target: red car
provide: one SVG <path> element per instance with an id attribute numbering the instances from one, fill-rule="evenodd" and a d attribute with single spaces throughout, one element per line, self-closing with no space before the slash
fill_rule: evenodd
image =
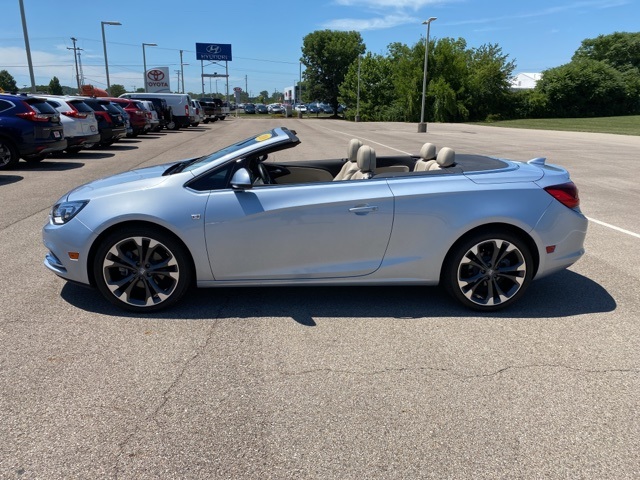
<path id="1" fill-rule="evenodd" d="M 140 134 L 147 133 L 151 127 L 151 122 L 147 115 L 147 111 L 139 104 L 137 100 L 125 98 L 108 97 L 106 99 L 114 103 L 118 103 L 123 109 L 129 113 L 131 126 L 133 130 L 133 132 L 127 136 L 135 137 Z"/>

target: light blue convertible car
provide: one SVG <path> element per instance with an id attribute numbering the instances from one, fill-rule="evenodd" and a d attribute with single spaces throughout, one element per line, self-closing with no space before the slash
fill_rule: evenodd
<path id="1" fill-rule="evenodd" d="M 509 306 L 522 295 L 531 281 L 570 266 L 582 256 L 588 220 L 580 213 L 578 193 L 566 170 L 537 158 L 525 163 L 474 155 L 458 155 L 450 148 L 425 144 L 418 155 L 376 156 L 374 149 L 356 139 L 350 140 L 345 159 L 303 160 L 281 163 L 268 161 L 270 153 L 296 146 L 300 141 L 294 131 L 277 127 L 202 157 L 122 173 L 78 187 L 61 198 L 52 209 L 43 231 L 47 267 L 64 279 L 96 287 L 111 303 L 131 311 L 148 312 L 174 305 L 190 287 L 302 285 L 440 285 L 465 306 L 486 312 Z"/>

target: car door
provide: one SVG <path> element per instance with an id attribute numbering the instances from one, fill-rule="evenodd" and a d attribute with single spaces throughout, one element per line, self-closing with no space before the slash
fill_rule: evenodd
<path id="1" fill-rule="evenodd" d="M 205 233 L 209 258 L 215 279 L 223 281 L 322 279 L 364 276 L 379 268 L 388 244 L 393 223 L 394 201 L 387 183 L 381 179 L 299 185 L 272 185 L 257 187 L 244 191 L 229 189 L 218 190 L 210 192 L 205 215 Z"/>

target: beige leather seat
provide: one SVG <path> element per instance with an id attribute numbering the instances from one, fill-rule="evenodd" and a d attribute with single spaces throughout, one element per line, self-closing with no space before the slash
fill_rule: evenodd
<path id="1" fill-rule="evenodd" d="M 334 181 L 346 180 L 350 178 L 358 169 L 357 164 L 357 153 L 362 144 L 360 140 L 354 138 L 350 140 L 348 147 L 347 160 L 342 167 L 339 173 L 334 177 Z"/>
<path id="2" fill-rule="evenodd" d="M 369 146 L 365 145 L 358 150 L 357 157 L 357 162 L 358 170 L 348 179 L 353 180 L 368 179 L 375 175 L 376 163 L 376 154 L 374 149 Z"/>
<path id="3" fill-rule="evenodd" d="M 447 147 L 443 147 L 438 153 L 436 159 L 424 163 L 428 163 L 420 171 L 427 171 L 440 170 L 455 165 L 455 153 L 453 149 Z"/>
<path id="4" fill-rule="evenodd" d="M 425 143 L 422 147 L 420 151 L 420 158 L 416 162 L 414 167 L 414 171 L 427 171 L 429 168 L 429 166 L 435 163 L 436 155 L 436 146 L 431 143 Z"/>

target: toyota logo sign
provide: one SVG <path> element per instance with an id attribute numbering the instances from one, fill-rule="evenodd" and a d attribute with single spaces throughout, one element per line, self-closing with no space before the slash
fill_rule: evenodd
<path id="1" fill-rule="evenodd" d="M 153 70 L 148 71 L 147 76 L 149 80 L 156 82 L 162 81 L 165 77 L 165 74 L 161 70 L 155 69 Z"/>

